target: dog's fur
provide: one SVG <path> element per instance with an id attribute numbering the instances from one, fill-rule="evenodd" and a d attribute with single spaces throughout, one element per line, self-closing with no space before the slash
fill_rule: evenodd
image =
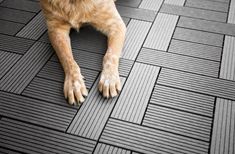
<path id="1" fill-rule="evenodd" d="M 109 96 L 113 97 L 117 95 L 121 88 L 121 85 L 118 70 L 119 59 L 123 45 L 125 37 L 126 28 L 118 12 L 115 7 L 114 0 L 41 0 L 40 2 L 47 24 L 49 37 L 52 45 L 55 50 L 58 57 L 61 63 L 65 73 L 64 92 L 65 98 L 68 98 L 68 102 L 71 104 L 79 103 L 84 101 L 84 97 L 82 97 L 87 95 L 87 91 L 84 82 L 83 77 L 80 72 L 80 69 L 73 57 L 70 42 L 69 33 L 71 28 L 79 29 L 82 24 L 86 23 L 90 24 L 108 36 L 108 48 L 103 60 L 103 69 L 101 74 L 101 78 L 99 84 L 99 91 L 102 92 L 103 96 L 108 98 Z"/>

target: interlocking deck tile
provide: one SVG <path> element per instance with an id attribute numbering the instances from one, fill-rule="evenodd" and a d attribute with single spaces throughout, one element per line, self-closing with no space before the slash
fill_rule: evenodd
<path id="1" fill-rule="evenodd" d="M 39 3 L 27 0 L 4 0 L 4 2 L 0 4 L 0 6 L 2 6 L 10 8 L 22 10 L 27 11 L 34 12 L 38 12 L 40 9 Z"/>
<path id="2" fill-rule="evenodd" d="M 165 0 L 164 3 L 174 5 L 184 6 L 185 2 L 185 0 Z"/>
<path id="3" fill-rule="evenodd" d="M 203 19 L 208 20 L 223 22 L 226 22 L 227 20 L 227 13 L 212 11 L 199 9 L 195 8 L 185 7 L 175 5 L 163 4 L 160 10 L 160 12 L 165 13 L 173 14 L 178 15 L 190 17 Z"/>
<path id="4" fill-rule="evenodd" d="M 214 97 L 195 93 L 183 90 L 181 90 L 174 88 L 164 86 L 160 85 L 157 84 L 155 87 L 150 100 L 150 103 L 153 104 L 178 110 L 196 114 L 213 118 L 214 101 Z"/>
<path id="5" fill-rule="evenodd" d="M 211 145 L 211 149 L 210 153 L 213 154 L 218 154 L 222 153 L 227 154 L 233 154 L 235 151 L 235 126 L 235 101 L 226 100 L 226 99 L 217 98 L 215 110 L 215 114 L 213 130 Z"/>
<path id="6" fill-rule="evenodd" d="M 139 8 L 153 10 L 154 11 L 158 11 L 160 8 L 164 0 L 156 0 L 158 1 L 154 0 L 142 0 L 141 4 L 140 4 Z"/>
<path id="7" fill-rule="evenodd" d="M 14 35 L 25 25 L 18 23 L 16 23 L 8 21 L 0 20 L 0 33 L 10 35 Z"/>
<path id="8" fill-rule="evenodd" d="M 109 117 L 117 99 L 117 97 L 110 99 L 105 99 L 100 93 L 97 88 L 99 79 L 98 79 L 89 93 L 89 94 L 85 101 L 81 107 L 76 115 L 67 131 L 69 133 L 77 135 L 96 140 L 98 140 L 99 137 Z M 124 82 L 125 78 L 121 78 L 123 84 Z"/>
<path id="9" fill-rule="evenodd" d="M 178 17 L 179 16 L 160 13 L 157 16 L 157 17 L 152 26 L 150 31 L 144 44 L 144 47 L 152 48 L 154 49 L 166 51 L 170 42 L 172 36 L 177 22 L 178 21 Z"/>
<path id="10" fill-rule="evenodd" d="M 190 137 L 208 142 L 210 141 L 210 132 L 212 120 L 212 118 L 210 118 L 198 115 L 194 115 L 194 114 L 167 108 L 151 104 L 150 105 L 149 103 L 148 108 L 143 121 L 143 125 L 162 130 L 185 136 Z"/>
<path id="11" fill-rule="evenodd" d="M 116 3 L 115 4 L 126 6 L 132 7 L 136 7 L 137 8 L 141 2 L 143 0 L 118 0 L 114 2 Z"/>
<path id="12" fill-rule="evenodd" d="M 1 51 L 0 49 L 0 60 L 1 58 L 0 65 L 0 79 L 10 70 L 13 65 L 14 67 L 14 65 L 21 57 L 22 56 L 17 54 Z"/>
<path id="13" fill-rule="evenodd" d="M 54 129 L 62 131 L 66 131 L 66 130 L 77 111 L 76 109 L 73 109 L 69 107 L 64 107 L 56 105 L 51 103 L 47 103 L 43 101 L 38 101 L 38 100 L 25 97 L 18 95 L 8 93 L 4 92 L 0 92 L 0 114 L 4 116 L 10 117 L 15 119 L 33 123 Z"/>
<path id="14" fill-rule="evenodd" d="M 161 71 L 160 75 L 157 82 L 159 84 L 168 86 L 187 90 L 204 94 L 207 94 L 213 96 L 217 96 L 222 98 L 235 100 L 235 82 L 232 81 L 215 78 L 188 73 L 185 72 L 168 69 L 163 68 Z"/>
<path id="15" fill-rule="evenodd" d="M 234 53 L 235 47 L 235 37 L 227 36 L 225 36 L 225 40 L 224 44 L 222 60 L 220 72 L 220 78 L 231 80 L 235 81 L 235 51 Z"/>
<path id="16" fill-rule="evenodd" d="M 177 39 L 187 41 L 198 43 L 206 44 L 207 45 L 211 45 L 215 46 L 222 47 L 223 43 L 223 40 L 224 36 L 220 34 L 216 34 L 207 32 L 200 31 L 188 29 L 177 27 L 173 36 L 174 39 Z"/>
<path id="17" fill-rule="evenodd" d="M 207 59 L 209 60 L 220 61 L 221 57 L 222 48 L 218 47 L 211 46 L 200 44 L 184 41 L 172 39 L 170 44 L 168 52 L 181 54 L 195 57 Z"/>
<path id="18" fill-rule="evenodd" d="M 94 152 L 94 154 L 131 154 L 131 151 L 120 148 L 114 146 L 106 145 L 108 144 L 99 143 L 98 144 Z"/>
<path id="19" fill-rule="evenodd" d="M 209 10 L 219 11 L 224 12 L 228 12 L 228 5 L 229 7 L 228 3 L 223 3 L 214 1 L 200 0 L 187 0 L 185 4 L 185 6 L 190 7 L 199 8 Z"/>
<path id="20" fill-rule="evenodd" d="M 44 44 L 42 43 L 36 42 L 27 52 L 11 69 L 0 81 L 0 89 L 5 91 L 12 92 L 19 94 L 21 93 L 35 76 L 38 72 L 44 65 L 51 56 L 53 54 L 52 49 L 48 44 Z"/>
<path id="21" fill-rule="evenodd" d="M 102 69 L 102 65 L 103 55 L 89 52 L 84 51 L 80 50 L 73 49 L 73 54 L 76 61 L 79 65 L 80 66 L 84 68 L 93 69 L 91 70 L 101 71 Z M 119 72 L 120 76 L 124 76 L 124 77 L 128 76 L 129 73 L 134 62 L 134 61 L 121 58 L 120 61 L 119 68 Z M 58 60 L 56 56 L 54 55 L 51 59 L 51 61 L 55 61 L 58 62 Z"/>
<path id="22" fill-rule="evenodd" d="M 18 152 L 8 149 L 6 149 L 2 147 L 0 147 L 0 152 L 3 154 L 20 154 L 22 153 Z M 1 0 L 0 0 L 0 4 L 1 2 Z"/>
<path id="23" fill-rule="evenodd" d="M 43 78 L 60 82 L 64 82 L 64 72 L 60 64 L 61 63 L 49 61 L 38 74 L 39 77 Z M 97 76 L 99 72 L 97 71 L 81 68 L 81 72 L 84 77 L 87 88 L 90 89 L 94 82 L 97 77 Z"/>
<path id="24" fill-rule="evenodd" d="M 135 60 L 141 48 L 146 36 L 147 36 L 149 30 L 151 26 L 151 24 L 152 23 L 143 21 L 135 20 L 132 19 L 129 24 L 127 28 L 127 32 L 126 35 L 125 44 L 123 49 L 122 56 L 121 57 L 126 59 Z"/>
<path id="25" fill-rule="evenodd" d="M 42 12 L 40 12 L 20 31 L 18 32 L 16 36 L 21 37 L 27 38 L 35 40 L 37 40 L 46 30 L 47 29 L 46 24 L 44 20 L 44 17 Z"/>
<path id="26" fill-rule="evenodd" d="M 235 24 L 235 0 L 231 0 L 230 7 L 229 11 L 228 20 L 227 22 L 230 23 Z"/>
<path id="27" fill-rule="evenodd" d="M 33 45 L 34 41 L 21 38 L 14 37 L 12 36 L 4 35 L 0 34 L 0 50 L 8 51 L 17 53 L 22 54 L 26 53 L 31 46 Z"/>
<path id="28" fill-rule="evenodd" d="M 148 103 L 149 98 L 151 95 L 153 87 L 159 72 L 159 67 L 157 67 L 149 65 L 137 63 L 135 63 L 123 89 L 123 90 L 112 113 L 112 117 L 140 124 L 142 120 L 144 113 Z"/>
<path id="29" fill-rule="evenodd" d="M 208 21 L 204 20 L 196 19 L 185 17 L 180 17 L 179 21 L 177 26 L 187 28 L 193 29 L 206 31 L 211 32 L 223 34 L 235 36 L 235 26 L 234 24 L 218 23 L 220 22 Z"/>
<path id="30" fill-rule="evenodd" d="M 143 48 L 142 49 L 137 59 L 138 62 L 141 62 L 154 65 L 159 66 L 176 69 L 199 74 L 206 75 L 214 77 L 217 77 L 218 75 L 220 63 L 218 62 L 201 59 L 186 56 L 182 55 L 174 54 L 172 53 L 155 50 Z"/>
<path id="31" fill-rule="evenodd" d="M 34 13 L 18 10 L 8 8 L 0 7 L 0 19 L 2 19 L 10 21 L 18 22 L 24 24 L 26 24 L 33 16 L 34 18 L 35 13 Z"/>
<path id="32" fill-rule="evenodd" d="M 155 154 L 156 152 L 161 153 L 207 153 L 208 149 L 209 143 L 204 142 L 197 140 L 185 137 L 156 129 L 154 129 L 147 127 L 114 119 L 110 118 L 104 130 L 100 139 L 101 142 L 111 144 L 139 152 L 144 153 L 151 153 Z"/>
<path id="33" fill-rule="evenodd" d="M 127 17 L 140 20 L 148 21 L 152 22 L 154 19 L 156 15 L 156 12 L 151 10 L 136 8 L 134 8 L 122 6 L 117 5 L 118 12 L 119 12 L 121 16 L 126 17 Z"/>
<path id="34" fill-rule="evenodd" d="M 17 121 L 4 118 L 0 120 L 0 144 L 5 147 L 19 151 L 25 153 L 81 153 L 92 153 L 93 150 L 95 146 L 95 141 L 90 140 L 61 132 L 56 131 L 28 124 Z"/>

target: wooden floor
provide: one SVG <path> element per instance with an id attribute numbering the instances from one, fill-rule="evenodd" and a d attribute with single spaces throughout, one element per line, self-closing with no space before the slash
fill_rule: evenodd
<path id="1" fill-rule="evenodd" d="M 120 0 L 116 2 L 117 8 L 127 26 L 127 34 L 125 44 L 121 58 L 119 71 L 122 83 L 122 90 L 119 96 L 113 99 L 104 99 L 99 93 L 97 87 L 101 69 L 102 60 L 107 44 L 107 38 L 99 32 L 90 27 L 83 27 L 79 33 L 74 30 L 70 31 L 74 57 L 81 67 L 89 93 L 83 105 L 79 106 L 69 106 L 63 96 L 63 85 L 64 75 L 60 64 L 49 42 L 45 22 L 37 0 L 0 0 L 0 153 L 77 153 L 126 153 L 131 154 L 146 153 L 186 153 L 191 154 L 195 153 L 230 154 L 235 154 L 235 0 Z"/>

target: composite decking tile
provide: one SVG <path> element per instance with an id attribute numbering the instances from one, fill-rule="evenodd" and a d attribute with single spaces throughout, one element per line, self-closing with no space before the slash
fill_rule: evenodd
<path id="1" fill-rule="evenodd" d="M 180 17 L 179 21 L 177 26 L 185 28 L 189 28 L 192 29 L 205 31 L 210 32 L 216 33 L 229 35 L 234 36 L 235 36 L 235 25 L 233 24 L 221 23 L 212 21 L 208 21 L 199 19 L 195 19 L 186 17 Z"/>
<path id="2" fill-rule="evenodd" d="M 195 115 L 191 113 L 187 113 L 183 111 L 179 111 L 172 109 L 167 108 L 151 104 L 149 104 L 145 116 L 144 115 L 143 125 L 162 130 L 175 133 L 181 135 L 185 136 L 190 137 L 208 142 L 210 141 L 210 135 L 211 131 L 210 131 L 212 120 L 212 118 L 210 118 L 198 115 Z"/>
<path id="3" fill-rule="evenodd" d="M 141 48 L 144 41 L 145 41 L 145 37 L 146 37 L 151 26 L 151 24 L 152 23 L 143 21 L 135 20 L 132 19 L 129 24 L 127 28 L 126 38 L 125 40 L 125 44 L 123 48 L 123 51 L 121 57 L 126 59 L 135 60 Z"/>
<path id="4" fill-rule="evenodd" d="M 136 8 L 127 7 L 123 6 L 117 5 L 117 9 L 121 16 L 126 17 L 132 18 L 134 19 L 147 21 L 152 22 L 154 19 L 156 15 L 156 11 L 144 9 Z"/>
<path id="5" fill-rule="evenodd" d="M 23 91 L 30 82 L 36 75 L 38 72 L 44 65 L 49 59 L 53 53 L 52 47 L 47 44 L 36 42 L 18 62 L 11 69 L 0 81 L 0 89 L 5 91 L 12 92 L 19 94 Z"/>
<path id="6" fill-rule="evenodd" d="M 174 54 L 172 53 L 155 50 L 143 48 L 142 49 L 137 59 L 138 62 L 141 62 L 158 66 L 160 66 L 174 69 L 181 70 L 189 72 L 196 73 L 204 75 L 212 76 L 213 77 L 217 77 L 218 75 L 220 63 L 218 62 L 201 59 L 186 56 L 182 55 Z"/>
<path id="7" fill-rule="evenodd" d="M 8 8 L 0 7 L 0 19 L 2 19 L 6 20 L 20 23 L 25 24 L 31 19 L 35 16 L 35 13 L 34 13 L 18 10 Z"/>
<path id="8" fill-rule="evenodd" d="M 187 0 L 185 4 L 185 6 L 190 7 L 198 8 L 202 9 L 211 10 L 224 12 L 228 12 L 228 8 L 229 4 L 227 3 L 223 3 L 214 1 L 200 0 Z"/>
<path id="9" fill-rule="evenodd" d="M 22 10 L 27 11 L 34 12 L 38 12 L 40 9 L 39 3 L 27 0 L 4 0 L 4 2 L 0 4 L 0 6 L 8 7 L 10 8 Z"/>
<path id="10" fill-rule="evenodd" d="M 0 50 L 8 51 L 17 53 L 22 54 L 26 53 L 31 46 L 32 46 L 34 42 L 35 41 L 26 39 L 22 38 L 19 38 L 11 36 L 0 34 Z"/>
<path id="11" fill-rule="evenodd" d="M 220 78 L 231 80 L 235 81 L 235 51 L 234 53 L 235 47 L 235 37 L 227 36 L 225 36 L 224 46 L 223 50 L 222 61 L 220 71 Z"/>
<path id="12" fill-rule="evenodd" d="M 95 141 L 90 140 L 76 136 L 52 130 L 17 121 L 8 119 L 4 118 L 0 120 L 0 145 L 4 147 L 19 151 L 25 153 L 92 153 L 93 150 L 95 146 Z"/>
<path id="13" fill-rule="evenodd" d="M 119 0 L 115 1 L 115 4 L 126 6 L 133 7 L 137 8 L 141 2 L 143 0 Z"/>
<path id="14" fill-rule="evenodd" d="M 172 39 L 169 47 L 168 52 L 180 54 L 195 57 L 211 60 L 218 61 L 218 63 L 221 59 L 222 48 L 220 47 L 211 46 L 195 43 L 184 41 Z"/>
<path id="15" fill-rule="evenodd" d="M 2 20 L 0 20 L 0 33 L 10 35 L 15 35 L 22 27 L 23 29 L 24 24 L 16 23 L 8 21 Z"/>
<path id="16" fill-rule="evenodd" d="M 177 22 L 178 21 L 178 17 L 179 16 L 160 13 L 159 13 L 156 18 L 153 24 L 144 44 L 144 47 L 152 48 L 154 49 L 166 51 L 168 47 L 172 36 Z"/>
<path id="17" fill-rule="evenodd" d="M 0 152 L 3 154 L 20 154 L 22 153 L 18 152 L 8 149 L 1 147 L 0 148 Z M 1 1 L 0 0 L 0 2 L 1 2 Z"/>
<path id="18" fill-rule="evenodd" d="M 204 76 L 188 73 L 180 71 L 163 68 L 159 76 L 157 83 L 159 84 L 168 86 L 187 90 L 204 94 L 210 95 L 212 96 L 216 96 L 227 99 L 235 100 L 235 82 L 233 81 L 226 80 L 215 78 Z"/>
<path id="19" fill-rule="evenodd" d="M 123 149 L 118 147 L 112 146 L 102 143 L 98 143 L 98 144 L 94 152 L 94 154 L 131 154 L 131 151 Z"/>
<path id="20" fill-rule="evenodd" d="M 175 39 L 187 41 L 191 42 L 204 44 L 209 45 L 220 47 L 224 46 L 223 45 L 223 42 L 224 36 L 220 34 L 211 33 L 207 32 L 194 30 L 188 29 L 177 27 L 174 33 L 173 38 Z"/>
<path id="21" fill-rule="evenodd" d="M 88 96 L 83 104 L 79 110 L 71 123 L 71 124 L 67 131 L 69 133 L 77 135 L 96 140 L 98 140 L 99 137 L 109 117 L 117 99 L 117 97 L 109 99 L 105 99 L 100 93 L 97 88 L 99 79 L 98 81 L 98 78 L 97 80 L 93 87 L 90 91 Z M 125 79 L 121 77 L 121 81 L 123 85 Z"/>
<path id="22" fill-rule="evenodd" d="M 50 103 L 48 103 L 34 99 L 29 98 L 18 95 L 8 93 L 4 92 L 0 92 L 0 115 L 10 117 L 15 119 L 40 125 L 54 129 L 56 129 L 62 131 L 66 131 L 66 130 L 77 111 L 78 110 L 74 109 L 67 107 L 63 107 Z"/>
<path id="23" fill-rule="evenodd" d="M 183 6 L 184 5 L 186 0 L 166 0 L 163 2 L 167 4 L 176 5 Z"/>
<path id="24" fill-rule="evenodd" d="M 165 13 L 173 14 L 178 15 L 190 17 L 194 18 L 198 18 L 202 19 L 215 21 L 222 22 L 226 22 L 227 18 L 227 13 L 212 11 L 208 10 L 204 10 L 195 8 L 185 7 L 175 5 L 163 4 L 163 5 L 160 10 L 160 12 Z"/>
<path id="25" fill-rule="evenodd" d="M 233 24 L 235 24 L 235 0 L 231 0 L 230 7 L 229 11 L 228 20 L 227 22 Z"/>
<path id="26" fill-rule="evenodd" d="M 22 56 L 17 54 L 1 51 L 0 49 L 0 60 L 1 58 L 0 63 L 0 79 L 10 70 L 13 65 L 14 67 L 14 65 L 21 57 Z"/>
<path id="27" fill-rule="evenodd" d="M 235 105 L 235 101 L 226 100 L 226 99 L 217 98 L 215 110 L 214 124 L 213 129 L 211 145 L 211 149 L 210 153 L 213 154 L 222 154 L 220 153 L 229 154 L 233 154 L 235 151 Z"/>
<path id="28" fill-rule="evenodd" d="M 141 123 L 146 107 L 148 103 L 149 98 L 151 95 L 153 87 L 159 72 L 159 67 L 152 66 L 144 64 L 136 63 L 135 63 L 129 76 L 124 87 L 122 92 L 112 113 L 112 117 L 128 121 L 135 123 Z"/>
<path id="29" fill-rule="evenodd" d="M 160 8 L 164 0 L 156 0 L 158 1 L 154 0 L 142 0 L 141 4 L 140 4 L 139 8 L 153 10 L 154 11 L 158 11 Z"/>
<path id="30" fill-rule="evenodd" d="M 35 40 L 37 40 L 46 30 L 47 29 L 44 17 L 43 18 L 43 13 L 41 12 L 37 14 L 23 29 L 18 32 L 16 36 L 21 37 L 27 38 Z"/>
<path id="31" fill-rule="evenodd" d="M 209 143 L 186 137 L 155 129 L 131 123 L 110 118 L 101 136 L 100 141 L 104 143 L 114 144 L 114 145 L 132 150 L 143 153 L 149 154 L 158 152 L 159 153 L 190 153 L 188 154 L 197 153 L 207 153 L 208 149 Z"/>
<path id="32" fill-rule="evenodd" d="M 209 96 L 187 91 L 169 87 L 164 86 L 160 85 L 157 84 L 155 87 L 150 100 L 150 103 L 153 104 L 173 109 L 187 112 L 209 117 L 212 118 L 213 116 L 214 102 L 215 98 L 211 96 Z"/>

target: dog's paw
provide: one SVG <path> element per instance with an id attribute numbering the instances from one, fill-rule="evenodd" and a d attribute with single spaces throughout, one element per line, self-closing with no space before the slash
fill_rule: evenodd
<path id="1" fill-rule="evenodd" d="M 103 95 L 104 97 L 109 98 L 110 96 L 113 97 L 117 96 L 117 95 L 121 90 L 121 84 L 119 74 L 117 70 L 115 71 L 108 69 L 109 70 L 104 70 L 102 71 L 100 80 L 99 84 L 98 88 L 99 86 L 99 90 Z"/>
<path id="2" fill-rule="evenodd" d="M 66 99 L 68 99 L 69 104 L 73 105 L 74 104 L 79 104 L 85 101 L 84 96 L 87 96 L 88 93 L 83 79 L 83 76 L 81 75 L 79 67 L 77 68 L 76 68 L 69 73 L 65 74 L 64 91 L 64 95 Z"/>

